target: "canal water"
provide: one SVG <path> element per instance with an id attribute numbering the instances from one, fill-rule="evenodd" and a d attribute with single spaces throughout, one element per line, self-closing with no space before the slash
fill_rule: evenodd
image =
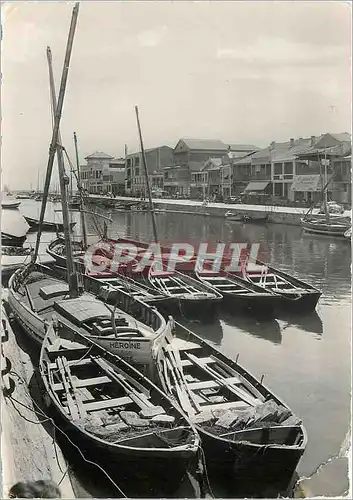
<path id="1" fill-rule="evenodd" d="M 285 402 L 302 419 L 308 434 L 308 445 L 297 469 L 300 478 L 312 476 L 318 468 L 339 455 L 350 427 L 351 293 L 351 244 L 346 240 L 316 235 L 305 234 L 300 227 L 273 224 L 263 225 L 232 223 L 216 218 L 178 214 L 160 213 L 156 216 L 159 237 L 162 242 L 217 242 L 260 243 L 261 258 L 272 265 L 297 276 L 320 289 L 323 293 L 315 312 L 310 314 L 285 315 L 269 322 L 258 322 L 250 317 L 222 313 L 213 324 L 202 324 L 183 317 L 182 323 L 212 343 L 220 350 L 233 359 L 239 354 L 239 363 L 259 378 L 263 375 L 265 384 Z M 108 224 L 108 234 L 113 237 L 128 236 L 148 241 L 153 239 L 150 214 L 142 212 L 116 212 L 110 214 L 113 222 Z M 20 223 L 21 213 L 34 217 L 39 215 L 40 203 L 30 200 L 23 200 L 19 211 L 3 210 L 2 217 L 12 218 L 14 224 Z M 88 496 L 105 497 L 107 491 L 102 478 L 101 487 L 81 483 L 82 491 Z M 46 219 L 60 220 L 59 205 L 48 204 Z M 97 229 L 92 220 L 88 220 L 88 232 L 93 235 Z M 42 250 L 53 236 L 46 232 L 43 237 Z M 36 235 L 31 233 L 27 240 L 33 242 Z M 79 231 L 79 214 L 74 213 Z M 342 492 L 348 487 L 343 480 Z"/>

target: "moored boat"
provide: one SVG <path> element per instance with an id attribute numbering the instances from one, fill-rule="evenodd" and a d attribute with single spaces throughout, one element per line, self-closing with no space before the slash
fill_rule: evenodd
<path id="1" fill-rule="evenodd" d="M 249 281 L 269 291 L 278 295 L 281 299 L 277 304 L 280 306 L 302 312 L 314 310 L 321 295 L 321 291 L 312 285 L 305 282 L 283 271 L 277 269 L 260 261 L 256 261 L 256 270 L 251 270 L 250 265 L 244 265 L 238 275 L 242 276 L 245 280 Z"/>
<path id="2" fill-rule="evenodd" d="M 131 297 L 128 293 L 115 291 L 115 303 L 118 307 L 109 306 L 92 294 L 84 293 L 79 298 L 70 298 L 68 284 L 55 276 L 55 269 L 37 264 L 33 264 L 17 271 L 10 277 L 8 299 L 9 305 L 15 317 L 22 326 L 31 339 L 40 345 L 44 340 L 47 324 L 54 316 L 61 320 L 67 327 L 91 338 L 97 343 L 113 353 L 140 365 L 148 365 L 152 362 L 155 346 L 172 326 L 171 322 L 166 320 L 157 310 L 149 305 Z M 109 291 L 103 288 L 97 291 L 97 295 L 105 300 Z"/>
<path id="3" fill-rule="evenodd" d="M 264 223 L 269 222 L 270 216 L 269 214 L 262 215 L 258 215 L 245 213 L 234 213 L 231 211 L 227 211 L 225 215 L 226 220 L 230 222 L 254 223 Z"/>
<path id="4" fill-rule="evenodd" d="M 212 289 L 220 293 L 223 297 L 223 304 L 234 314 L 241 312 L 249 312 L 256 315 L 270 317 L 274 315 L 276 305 L 279 299 L 278 295 L 269 290 L 265 290 L 261 287 L 251 282 L 248 282 L 235 275 L 231 275 L 221 269 L 218 273 L 211 270 L 203 269 L 201 270 L 196 270 L 195 274 L 200 281 L 207 285 Z"/>
<path id="5" fill-rule="evenodd" d="M 351 221 L 348 217 L 347 219 L 337 217 L 335 218 L 331 217 L 327 220 L 324 218 L 318 218 L 315 216 L 309 216 L 301 219 L 301 225 L 306 232 L 316 234 L 331 236 L 343 237 L 351 225 Z"/>
<path id="6" fill-rule="evenodd" d="M 54 232 L 59 231 L 63 231 L 64 227 L 63 223 L 59 222 L 43 221 L 41 228 L 44 231 L 50 231 Z M 39 227 L 39 220 L 28 216 L 24 216 L 24 217 L 26 221 L 29 225 L 32 231 L 33 230 L 37 230 Z M 72 230 L 73 228 L 76 224 L 76 222 L 70 222 L 70 229 Z"/>
<path id="7" fill-rule="evenodd" d="M 13 235 L 8 233 L 2 232 L 1 233 L 1 245 L 5 246 L 18 247 L 22 247 L 27 238 L 26 234 L 18 236 L 19 235 Z"/>
<path id="8" fill-rule="evenodd" d="M 74 250 L 75 265 L 84 276 L 84 280 L 85 289 L 90 292 L 96 293 L 99 287 L 105 285 L 110 290 L 107 299 L 111 303 L 115 303 L 115 299 L 114 289 L 118 292 L 120 290 L 124 291 L 133 297 L 137 298 L 143 302 L 156 307 L 165 314 L 172 314 L 179 309 L 179 301 L 171 297 L 169 297 L 152 287 L 148 282 L 142 281 L 137 281 L 130 277 L 125 275 L 124 276 L 114 271 L 110 270 L 110 260 L 100 255 L 92 256 L 91 261 L 98 266 L 103 259 L 107 261 L 107 269 L 103 272 L 88 269 L 85 264 L 84 251 L 81 242 L 73 242 Z M 67 262 L 65 252 L 65 244 L 64 239 L 59 238 L 52 241 L 48 246 L 46 251 L 57 263 L 61 268 L 66 269 Z"/>
<path id="9" fill-rule="evenodd" d="M 160 345 L 157 360 L 157 371 L 160 383 L 165 392 L 174 397 L 200 434 L 209 476 L 223 479 L 227 485 L 236 485 L 237 490 L 242 485 L 241 491 L 246 495 L 252 494 L 254 485 L 260 482 L 273 486 L 278 492 L 286 490 L 292 478 L 299 461 L 306 448 L 307 436 L 303 424 L 283 402 L 245 369 L 219 352 L 208 343 L 189 330 L 183 329 L 178 330 L 176 337 L 165 339 L 165 343 Z"/>
<path id="10" fill-rule="evenodd" d="M 187 470 L 196 466 L 196 456 L 199 449 L 199 437 L 195 429 L 173 401 L 139 371 L 120 358 L 110 354 L 92 341 L 72 330 L 72 340 L 67 340 L 68 332 L 67 326 L 58 321 L 56 328 L 50 325 L 42 346 L 40 358 L 40 373 L 50 405 L 60 423 L 80 447 L 84 454 L 88 453 L 93 459 L 104 467 L 126 496 L 163 497 L 172 495 L 178 487 Z"/>
<path id="11" fill-rule="evenodd" d="M 1 200 L 1 208 L 4 209 L 16 209 L 20 206 L 21 202 L 16 200 L 17 199 L 5 198 Z"/>
<path id="12" fill-rule="evenodd" d="M 352 236 L 352 229 L 351 227 L 344 233 L 344 237 L 347 239 L 351 240 Z"/>

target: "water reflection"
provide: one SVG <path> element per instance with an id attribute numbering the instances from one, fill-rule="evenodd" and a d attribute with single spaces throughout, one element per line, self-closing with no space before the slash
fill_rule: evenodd
<path id="1" fill-rule="evenodd" d="M 323 323 L 319 315 L 316 311 L 303 315 L 292 314 L 282 310 L 278 316 L 278 319 L 282 320 L 286 323 L 286 327 L 293 326 L 308 333 L 312 333 L 316 335 L 321 337 L 323 333 Z"/>
<path id="2" fill-rule="evenodd" d="M 210 342 L 216 346 L 220 346 L 222 344 L 223 336 L 223 330 L 220 319 L 216 319 L 211 323 L 203 323 L 199 321 L 189 321 L 185 318 L 178 319 L 179 323 L 192 331 L 204 339 Z"/>
<path id="3" fill-rule="evenodd" d="M 258 321 L 254 318 L 250 316 L 239 316 L 223 313 L 222 318 L 224 324 L 241 331 L 249 335 L 266 340 L 275 344 L 281 344 L 282 340 L 282 335 L 279 323 L 273 319 L 265 321 Z"/>

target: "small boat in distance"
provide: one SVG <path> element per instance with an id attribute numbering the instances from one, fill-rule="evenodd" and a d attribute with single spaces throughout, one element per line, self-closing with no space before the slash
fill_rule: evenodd
<path id="1" fill-rule="evenodd" d="M 139 371 L 120 358 L 109 353 L 94 342 L 72 330 L 73 341 L 65 339 L 69 329 L 59 321 L 55 332 L 53 324 L 50 325 L 42 346 L 40 358 L 40 372 L 44 387 L 52 409 L 61 423 L 79 446 L 97 460 L 121 487 L 124 494 L 134 496 L 138 492 L 141 497 L 164 497 L 173 494 L 186 474 L 196 463 L 196 457 L 200 444 L 197 432 L 170 397 L 165 394 Z"/>
<path id="2" fill-rule="evenodd" d="M 252 214 L 252 215 L 245 213 L 234 213 L 231 211 L 227 211 L 225 215 L 226 220 L 230 222 L 254 223 L 264 223 L 268 222 L 270 218 L 270 214 L 261 215 L 263 214 L 259 215 Z"/>
<path id="3" fill-rule="evenodd" d="M 61 231 L 61 233 L 64 229 L 63 223 L 61 222 L 55 222 L 43 221 L 42 228 L 40 228 L 44 231 L 56 232 Z M 24 216 L 24 217 L 26 221 L 29 225 L 31 230 L 33 231 L 38 229 L 39 227 L 39 220 L 28 216 Z M 76 222 L 70 222 L 70 230 L 74 229 L 73 228 L 76 224 Z"/>
<path id="4" fill-rule="evenodd" d="M 344 237 L 346 232 L 348 231 L 351 225 L 351 221 L 350 218 L 338 217 L 332 218 L 332 216 L 329 217 L 327 221 L 324 217 L 324 219 L 319 219 L 314 215 L 312 216 L 307 216 L 301 219 L 301 225 L 304 230 L 309 233 L 331 236 Z"/>
<path id="5" fill-rule="evenodd" d="M 233 486 L 233 493 L 240 490 L 246 497 L 252 494 L 254 485 L 262 482 L 275 487 L 277 492 L 286 491 L 307 444 L 307 435 L 301 420 L 276 396 L 236 361 L 231 360 L 217 350 L 210 344 L 186 328 L 179 328 L 175 337 L 166 337 L 160 345 L 157 358 L 157 370 L 161 386 L 166 393 L 175 399 L 199 432 L 204 452 L 208 476 L 222 478 L 226 487 Z"/>
<path id="6" fill-rule="evenodd" d="M 8 197 L 1 199 L 1 208 L 4 209 L 16 209 L 21 205 L 21 201 L 17 201 L 16 199 L 12 199 Z"/>

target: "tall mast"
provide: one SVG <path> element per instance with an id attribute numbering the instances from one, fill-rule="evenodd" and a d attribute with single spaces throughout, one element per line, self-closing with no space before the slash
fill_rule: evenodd
<path id="1" fill-rule="evenodd" d="M 67 82 L 70 61 L 75 31 L 76 27 L 79 8 L 79 3 L 76 3 L 73 9 L 65 56 L 57 106 L 55 106 L 55 115 L 53 131 L 49 151 L 49 155 L 43 192 L 43 197 L 39 222 L 39 229 L 37 235 L 35 250 L 32 257 L 32 263 L 34 263 L 38 256 L 39 247 L 41 236 L 41 231 L 44 218 L 48 195 L 54 160 L 57 147 L 59 133 L 59 129 L 63 106 Z M 65 234 L 66 238 L 65 239 L 70 241 L 70 247 L 71 243 L 70 237 Z"/>
<path id="2" fill-rule="evenodd" d="M 139 118 L 138 107 L 139 106 L 135 106 L 136 115 L 140 141 L 142 157 L 145 175 L 146 185 L 149 199 L 150 209 L 152 220 L 153 230 L 155 242 L 158 243 L 157 227 L 156 223 L 153 203 L 151 193 L 149 182 L 147 166 L 146 158 L 144 149 L 142 136 Z"/>
<path id="3" fill-rule="evenodd" d="M 80 174 L 80 169 L 78 151 L 77 139 L 76 132 L 74 132 L 74 136 L 75 154 L 76 158 L 77 176 L 77 187 L 79 192 L 80 202 L 80 208 L 81 228 L 82 228 L 84 248 L 86 249 L 87 247 L 87 237 L 85 221 L 84 210 L 84 200 Z"/>

